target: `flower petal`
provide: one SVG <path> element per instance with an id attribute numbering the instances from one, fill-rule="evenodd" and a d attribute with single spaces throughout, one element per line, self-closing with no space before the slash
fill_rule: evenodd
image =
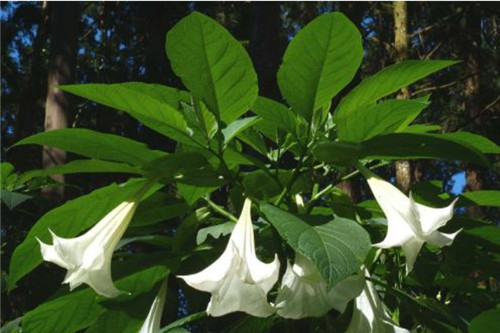
<path id="1" fill-rule="evenodd" d="M 140 330 L 139 333 L 156 333 L 160 331 L 161 318 L 164 306 L 166 296 L 167 284 L 166 285 L 167 279 L 162 284 L 157 295 L 154 300 L 147 317 Z"/>
<path id="2" fill-rule="evenodd" d="M 227 246 L 223 254 L 212 264 L 201 272 L 192 275 L 178 276 L 191 286 L 201 291 L 210 292 L 212 296 L 207 309 L 208 315 L 219 316 L 236 311 L 242 311 L 258 317 L 265 317 L 274 313 L 274 309 L 267 301 L 267 294 L 277 280 L 279 272 L 279 263 L 277 255 L 272 263 L 263 263 L 256 257 L 251 217 L 251 201 L 246 199 L 240 217 L 233 230 Z"/>
<path id="3" fill-rule="evenodd" d="M 212 292 L 220 287 L 220 286 L 228 272 L 233 265 L 233 251 L 232 246 L 230 247 L 228 246 L 222 255 L 213 263 L 209 266 L 203 270 L 197 273 L 189 275 L 181 275 L 176 277 L 183 279 L 187 284 L 196 289 L 207 292 Z"/>
<path id="4" fill-rule="evenodd" d="M 457 235 L 458 233 L 462 231 L 462 229 L 459 229 L 459 230 L 455 232 L 450 234 L 446 233 L 442 233 L 438 231 L 435 231 L 428 235 L 425 240 L 431 244 L 435 245 L 439 247 L 447 246 L 451 245 L 454 239 Z"/>
<path id="5" fill-rule="evenodd" d="M 411 205 L 410 200 L 400 191 L 394 186 L 370 172 L 369 177 L 367 181 L 378 203 L 382 209 L 387 219 L 388 228 L 386 237 L 382 242 L 373 245 L 382 248 L 387 248 L 400 246 L 409 239 L 415 236 L 419 230 L 418 223 L 411 209 Z"/>
<path id="6" fill-rule="evenodd" d="M 340 312 L 343 312 L 349 301 L 355 298 L 362 290 L 364 286 L 364 277 L 360 275 L 349 277 L 341 281 L 327 293 L 326 284 L 323 278 L 317 270 L 312 261 L 296 252 L 295 262 L 293 266 L 287 263 L 287 269 L 283 277 L 281 287 L 276 300 L 277 314 L 285 318 L 298 319 L 309 317 L 321 317 L 333 308 Z"/>
<path id="7" fill-rule="evenodd" d="M 414 264 L 422 246 L 424 243 L 424 241 L 418 238 L 413 238 L 402 244 L 402 249 L 405 255 L 406 263 L 406 274 L 407 274 L 412 271 Z"/>
<path id="8" fill-rule="evenodd" d="M 113 297 L 122 293 L 113 284 L 111 273 L 111 262 L 114 249 L 125 231 L 133 215 L 138 203 L 137 200 L 123 202 L 115 208 L 83 235 L 75 238 L 66 238 L 60 237 L 55 234 L 49 229 L 53 239 L 53 245 L 51 246 L 40 241 L 42 255 L 44 260 L 52 262 L 68 270 L 65 279 L 62 283 L 69 283 L 71 291 L 85 282 L 98 293 L 107 297 Z"/>
<path id="9" fill-rule="evenodd" d="M 365 287 L 359 296 L 355 300 L 352 318 L 348 328 L 345 333 L 359 333 L 363 332 L 378 333 L 409 333 L 409 331 L 403 328 L 397 326 L 392 322 L 385 309 L 383 304 L 378 295 L 373 285 L 370 281 L 366 281 Z M 368 271 L 365 271 L 366 276 L 369 277 Z"/>
<path id="10" fill-rule="evenodd" d="M 332 307 L 338 311 L 343 313 L 349 302 L 355 298 L 360 295 L 365 285 L 365 280 L 364 276 L 360 274 L 356 274 L 348 277 L 335 285 L 329 294 L 329 301 Z"/>
<path id="11" fill-rule="evenodd" d="M 212 296 L 207 309 L 207 313 L 212 316 L 222 316 L 228 313 L 237 311 L 241 311 L 257 317 L 267 317 L 274 313 L 274 309 L 267 301 L 267 293 L 259 284 L 247 283 L 240 277 L 236 269 L 231 269 L 226 275 L 218 288 L 212 291 Z M 241 265 L 245 265 L 238 256 L 233 256 L 233 265 L 237 267 L 241 267 Z"/>
<path id="12" fill-rule="evenodd" d="M 300 276 L 291 265 L 287 262 L 287 269 L 282 279 L 282 284 L 276 300 L 276 307 L 278 315 L 285 318 L 298 319 L 309 317 L 319 317 L 324 315 L 332 308 L 327 299 L 327 294 L 324 281 L 320 281 L 308 280 L 307 277 Z"/>
<path id="13" fill-rule="evenodd" d="M 458 198 L 453 201 L 449 206 L 442 208 L 434 208 L 419 204 L 414 202 L 412 197 L 410 197 L 412 201 L 418 210 L 419 220 L 421 224 L 421 228 L 424 235 L 429 234 L 443 226 L 452 218 L 454 206 L 458 199 Z"/>
<path id="14" fill-rule="evenodd" d="M 66 263 L 59 255 L 55 250 L 54 246 L 43 243 L 40 239 L 36 238 L 40 245 L 40 248 L 42 256 L 45 261 L 51 262 L 59 266 L 64 268 L 68 268 L 67 264 Z"/>

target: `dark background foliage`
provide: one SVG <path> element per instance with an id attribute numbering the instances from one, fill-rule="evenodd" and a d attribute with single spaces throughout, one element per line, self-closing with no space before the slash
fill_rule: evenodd
<path id="1" fill-rule="evenodd" d="M 182 88 L 182 83 L 173 73 L 164 51 L 165 33 L 179 20 L 195 9 L 214 18 L 229 30 L 248 50 L 259 77 L 260 95 L 281 100 L 276 81 L 276 75 L 286 45 L 303 26 L 322 13 L 340 10 L 352 20 L 362 33 L 365 52 L 362 67 L 354 81 L 360 80 L 397 61 L 401 54 L 395 45 L 395 8 L 391 2 L 163 2 L 82 2 L 73 4 L 38 2 L 1 2 L 1 94 L 2 162 L 11 162 L 19 172 L 42 167 L 42 149 L 36 145 L 7 149 L 14 143 L 26 137 L 45 130 L 46 102 L 48 95 L 48 80 L 55 71 L 63 72 L 61 83 L 107 83 L 138 81 L 162 84 Z M 406 93 L 412 96 L 421 96 L 424 92 L 432 93 L 432 105 L 417 119 L 417 123 L 441 125 L 444 132 L 464 130 L 483 135 L 500 144 L 500 53 L 500 9 L 497 3 L 410 2 L 406 11 L 408 23 L 406 34 L 410 45 L 404 52 L 407 59 L 452 59 L 462 61 L 450 69 L 423 81 Z M 53 290 L 60 280 L 60 273 L 41 267 L 22 281 L 19 288 L 9 294 L 4 293 L 4 279 L 12 252 L 38 217 L 61 201 L 40 194 L 37 200 L 28 201 L 10 212 L 2 203 L 2 310 L 1 323 L 17 318 L 48 297 L 47 290 Z M 63 95 L 67 105 L 65 112 L 67 127 L 80 127 L 121 135 L 142 141 L 154 148 L 173 151 L 173 143 L 143 126 L 129 116 L 85 100 Z M 465 190 L 498 189 L 500 182 L 498 175 L 499 163 L 497 155 L 492 171 L 460 163 L 422 161 L 412 162 L 402 176 L 410 185 L 435 178 L 443 181 L 443 190 L 457 194 Z M 65 201 L 111 182 L 123 180 L 123 176 L 110 174 L 66 176 Z M 353 201 L 359 201 L 367 195 L 366 187 L 358 178 L 340 185 Z M 470 212 L 498 222 L 499 212 L 486 210 L 478 212 Z M 392 164 L 383 171 L 388 178 L 395 176 L 395 168 Z M 56 60 L 55 54 L 62 54 L 62 63 Z M 348 86 L 340 95 L 344 95 L 353 86 Z"/>

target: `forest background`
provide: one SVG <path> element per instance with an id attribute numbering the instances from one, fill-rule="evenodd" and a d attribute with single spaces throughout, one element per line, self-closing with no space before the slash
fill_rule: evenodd
<path id="1" fill-rule="evenodd" d="M 340 97 L 359 81 L 387 66 L 403 59 L 459 59 L 460 64 L 420 82 L 402 93 L 409 96 L 432 92 L 432 104 L 418 117 L 417 124 L 439 124 L 442 132 L 467 131 L 483 135 L 500 145 L 500 56 L 499 52 L 500 6 L 493 2 L 400 2 L 150 2 L 1 2 L 1 94 L 2 162 L 10 162 L 18 172 L 72 161 L 73 156 L 31 145 L 8 149 L 14 143 L 30 135 L 55 128 L 76 127 L 121 135 L 144 142 L 151 148 L 172 151 L 172 142 L 140 124 L 128 115 L 55 90 L 54 85 L 69 83 L 111 83 L 137 81 L 162 84 L 182 88 L 182 83 L 173 73 L 163 47 L 166 32 L 183 17 L 196 9 L 215 19 L 229 30 L 248 50 L 259 78 L 259 95 L 282 101 L 275 76 L 287 44 L 303 26 L 323 12 L 342 11 L 362 32 L 365 53 L 361 68 L 352 84 L 341 93 Z M 1 234 L 2 270 L 2 322 L 13 320 L 43 301 L 60 281 L 57 270 L 41 267 L 20 282 L 18 288 L 6 294 L 5 278 L 13 250 L 24 238 L 28 230 L 44 213 L 63 202 L 113 182 L 126 180 L 121 174 L 78 174 L 56 179 L 65 183 L 64 191 L 44 189 L 12 210 L 3 202 Z M 421 160 L 395 162 L 381 171 L 404 191 L 430 179 L 443 181 L 436 186 L 449 193 L 499 188 L 500 159 L 496 155 L 493 169 L 487 170 L 465 163 Z M 357 177 L 339 185 L 355 204 L 370 195 L 365 184 Z M 472 209 L 466 213 L 499 222 L 500 214 L 494 209 Z M 224 193 L 213 193 L 214 202 L 225 202 Z M 332 110 L 338 102 L 338 97 L 332 102 Z M 294 160 L 286 162 L 293 167 Z"/>

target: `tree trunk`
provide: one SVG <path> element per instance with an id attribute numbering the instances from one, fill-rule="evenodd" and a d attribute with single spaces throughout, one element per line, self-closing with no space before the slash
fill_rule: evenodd
<path id="1" fill-rule="evenodd" d="M 480 104 L 480 62 L 479 49 L 481 42 L 481 22 L 480 9 L 479 5 L 472 5 L 466 16 L 465 29 L 463 36 L 466 36 L 464 43 L 465 75 L 468 76 L 465 82 L 465 100 L 463 106 L 467 116 L 471 121 L 470 127 L 473 131 L 477 131 L 482 126 L 482 119 L 478 115 L 481 109 Z M 476 191 L 484 188 L 483 171 L 480 167 L 473 165 L 469 165 L 466 174 L 466 191 Z M 469 214 L 473 217 L 479 217 L 483 214 L 480 206 L 473 206 L 468 209 Z"/>
<path id="2" fill-rule="evenodd" d="M 49 64 L 48 83 L 45 113 L 45 121 L 44 125 L 45 131 L 66 128 L 71 107 L 69 94 L 65 93 L 56 87 L 59 85 L 73 83 L 75 71 L 78 32 L 79 24 L 79 4 L 76 2 L 55 2 L 51 4 L 51 50 Z M 48 168 L 59 165 L 64 164 L 66 159 L 66 152 L 62 150 L 49 147 L 44 147 L 42 161 L 43 168 Z M 64 195 L 64 186 L 45 188 L 42 192 L 43 196 L 53 199 L 62 200 Z M 64 175 L 56 175 L 51 178 L 58 182 L 64 182 Z"/>
<path id="3" fill-rule="evenodd" d="M 280 95 L 277 84 L 277 73 L 281 59 L 282 53 L 282 43 L 280 39 L 280 27 L 279 4 L 276 2 L 255 2 L 253 5 L 254 10 L 253 15 L 253 28 L 252 37 L 250 43 L 250 54 L 252 58 L 254 66 L 258 76 L 259 90 L 259 95 L 273 99 L 279 99 Z"/>
<path id="4" fill-rule="evenodd" d="M 408 58 L 408 50 L 409 40 L 407 30 L 407 17 L 408 13 L 407 8 L 407 2 L 403 1 L 393 1 L 393 8 L 395 35 L 395 41 L 394 39 L 396 61 L 399 62 L 403 61 Z M 405 160 L 395 162 L 395 172 L 396 184 L 403 192 L 407 193 L 411 185 L 411 168 L 410 161 Z M 408 99 L 410 96 L 409 88 L 404 87 L 396 98 L 403 99 Z"/>

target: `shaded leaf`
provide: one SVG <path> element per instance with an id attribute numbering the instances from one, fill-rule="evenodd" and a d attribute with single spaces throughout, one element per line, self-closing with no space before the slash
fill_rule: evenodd
<path id="1" fill-rule="evenodd" d="M 180 100 L 187 99 L 186 93 L 181 92 L 174 88 L 164 86 L 156 84 L 149 84 L 137 82 L 127 82 L 129 83 L 107 84 L 92 84 L 70 85 L 59 86 L 61 90 L 83 97 L 107 106 L 127 113 L 148 127 L 166 136 L 181 142 L 192 143 L 190 136 L 190 132 L 182 115 L 178 110 L 178 105 Z"/>
<path id="2" fill-rule="evenodd" d="M 140 174 L 140 169 L 129 165 L 129 164 L 106 161 L 91 159 L 85 160 L 74 160 L 64 165 L 56 166 L 51 168 L 45 169 L 30 170 L 20 175 L 17 183 L 21 184 L 34 178 L 39 177 L 45 177 L 58 174 L 88 173 L 121 173 Z"/>
<path id="3" fill-rule="evenodd" d="M 96 159 L 129 163 L 129 164 L 139 166 L 156 158 L 167 155 L 165 153 L 149 149 L 145 144 L 121 136 L 110 134 L 106 134 L 86 129 L 74 128 L 69 129 L 58 129 L 46 132 L 39 133 L 26 138 L 16 143 L 13 147 L 21 145 L 34 144 L 58 148 L 69 152 Z"/>

